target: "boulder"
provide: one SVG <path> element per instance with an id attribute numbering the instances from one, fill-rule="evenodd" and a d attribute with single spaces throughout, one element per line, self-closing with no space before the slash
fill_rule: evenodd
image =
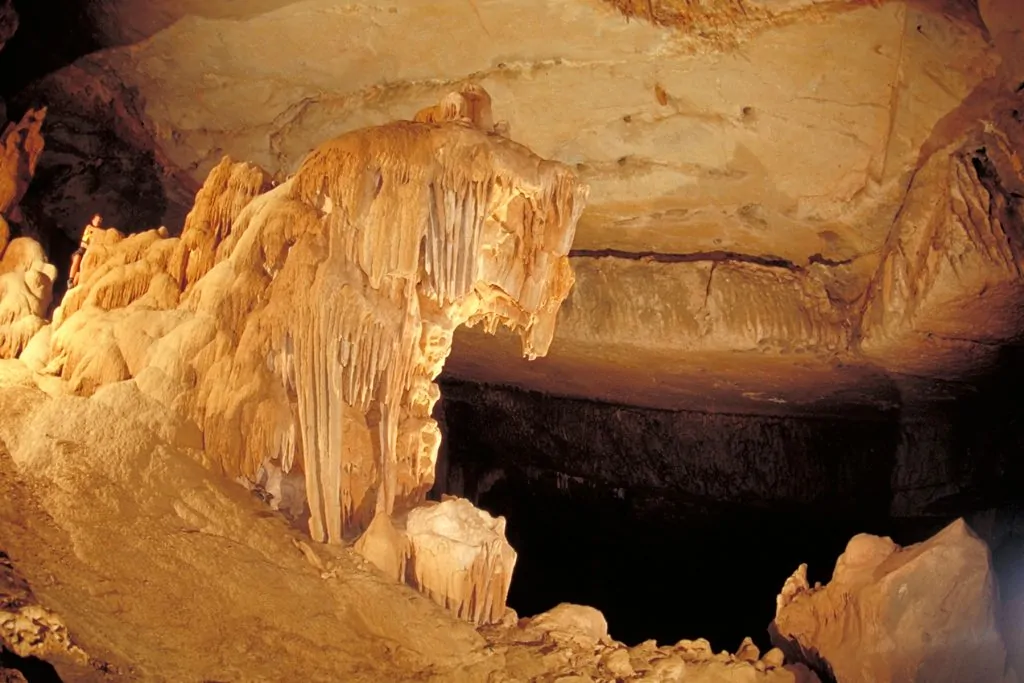
<path id="1" fill-rule="evenodd" d="M 863 534 L 854 537 L 837 563 L 832 579 L 825 587 L 813 588 L 807 585 L 805 564 L 788 581 L 778 600 L 777 616 L 770 627 L 773 643 L 785 652 L 788 659 L 802 661 L 843 683 L 899 683 L 917 681 L 932 683 L 1003 683 L 1006 653 L 997 624 L 997 590 L 988 547 L 959 519 L 925 542 L 902 548 L 889 539 Z"/>

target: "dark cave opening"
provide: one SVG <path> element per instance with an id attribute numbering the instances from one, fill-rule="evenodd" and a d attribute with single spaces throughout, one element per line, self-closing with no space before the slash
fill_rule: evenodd
<path id="1" fill-rule="evenodd" d="M 477 500 L 481 508 L 508 518 L 507 537 L 519 554 L 508 604 L 522 616 L 538 614 L 564 601 L 599 607 L 608 621 L 611 636 L 631 646 L 652 638 L 665 645 L 684 639 L 708 638 L 715 650 L 735 651 L 745 636 L 750 636 L 763 652 L 771 647 L 766 629 L 774 616 L 776 595 L 800 562 L 808 562 L 808 580 L 827 582 L 835 562 L 853 535 L 863 532 L 892 536 L 899 544 L 922 540 L 942 527 L 935 519 L 899 524 L 890 521 L 809 511 L 696 505 L 689 516 L 679 511 L 665 520 L 637 511 L 635 502 L 584 495 L 567 496 L 551 490 L 558 482 L 546 485 L 514 478 L 497 483 Z"/>
<path id="2" fill-rule="evenodd" d="M 13 5 L 19 16 L 19 27 L 0 54 L 0 99 L 8 99 L 33 81 L 66 66 L 82 56 L 98 50 L 102 46 L 94 34 L 92 19 L 85 4 L 76 0 L 14 0 Z"/>
<path id="3" fill-rule="evenodd" d="M 526 391 L 443 379 L 439 416 L 445 435 L 435 492 L 463 495 L 488 512 L 506 517 L 508 541 L 519 552 L 508 603 L 521 616 L 536 615 L 564 601 L 595 606 L 605 614 L 612 637 L 633 646 L 650 638 L 667 645 L 682 639 L 708 638 L 715 650 L 734 650 L 747 635 L 764 651 L 771 647 L 767 629 L 775 613 L 775 599 L 788 575 L 807 562 L 809 581 L 827 582 L 850 537 L 861 532 L 889 536 L 901 546 L 923 541 L 961 515 L 990 546 L 1004 596 L 1017 596 L 1020 571 L 1023 526 L 1019 493 L 1024 471 L 1017 455 L 1024 440 L 1019 416 L 1021 353 L 1008 348 L 998 369 L 965 391 L 910 414 L 895 412 L 872 419 L 844 420 L 663 412 L 541 395 Z"/>
<path id="4" fill-rule="evenodd" d="M 29 683 L 61 683 L 61 678 L 54 667 L 47 662 L 35 657 L 22 657 L 5 648 L 0 648 L 0 681 L 6 681 L 5 669 L 19 672 L 25 681 Z M 9 680 L 19 680 L 17 677 Z"/>

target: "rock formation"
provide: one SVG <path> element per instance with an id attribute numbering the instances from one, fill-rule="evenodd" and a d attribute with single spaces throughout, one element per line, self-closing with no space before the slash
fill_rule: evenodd
<path id="1" fill-rule="evenodd" d="M 386 515 L 377 515 L 355 545 L 356 550 L 387 575 L 399 581 L 406 580 L 456 616 L 477 623 L 498 623 L 505 615 L 505 606 L 517 555 L 505 538 L 505 521 L 476 508 L 466 499 L 448 497 L 444 502 L 417 507 L 401 520 L 398 530 Z"/>
<path id="2" fill-rule="evenodd" d="M 88 395 L 113 382 L 134 378 L 143 393 L 195 423 L 203 433 L 206 456 L 227 475 L 264 488 L 279 508 L 296 509 L 294 498 L 284 502 L 283 488 L 306 491 L 304 517 L 313 539 L 338 543 L 365 530 L 375 515 L 401 515 L 423 501 L 432 484 L 440 432 L 430 415 L 439 393 L 433 382 L 447 357 L 454 328 L 462 324 L 506 325 L 519 331 L 526 356 L 543 355 L 551 342 L 556 311 L 574 281 L 566 258 L 587 191 L 564 166 L 537 158 L 521 146 L 486 130 L 490 115 L 487 93 L 477 87 L 452 97 L 473 106 L 446 110 L 437 124 L 400 122 L 347 134 L 312 151 L 294 176 L 272 189 L 269 177 L 255 166 L 224 161 L 211 172 L 178 239 L 159 229 L 126 236 L 114 229 L 98 232 L 82 263 L 80 286 L 72 289 L 54 314 L 54 324 L 26 354 L 25 363 L 60 375 L 77 394 Z M 415 530 L 419 516 L 403 519 L 410 533 L 409 571 L 415 585 L 474 621 L 501 617 L 514 556 L 500 538 L 481 547 L 468 578 L 450 578 L 429 539 L 442 537 Z"/>
<path id="3" fill-rule="evenodd" d="M 19 123 L 7 123 L 0 134 L 0 215 L 20 221 L 19 203 L 26 191 L 35 173 L 44 145 L 41 130 L 47 111 L 45 107 L 39 109 L 29 109 Z"/>
<path id="4" fill-rule="evenodd" d="M 387 8 L 319 2 L 86 0 L 79 5 L 100 50 L 40 80 L 13 100 L 30 117 L 5 133 L 0 168 L 0 215 L 75 238 L 87 215 L 99 210 L 117 226 L 98 235 L 83 264 L 82 277 L 46 324 L 55 271 L 38 245 L 0 223 L 0 438 L 31 505 L 3 511 L 48 540 L 36 549 L 20 525 L 10 534 L 48 612 L 86 635 L 76 646 L 125 675 L 238 679 L 251 663 L 271 678 L 390 680 L 404 673 L 441 680 L 559 679 L 815 680 L 807 670 L 744 641 L 735 655 L 713 655 L 705 640 L 628 648 L 610 641 L 602 615 L 569 605 L 519 623 L 504 604 L 516 555 L 504 538 L 504 523 L 457 499 L 423 507 L 438 455 L 435 378 L 454 347 L 454 376 L 648 408 L 819 415 L 859 408 L 896 412 L 940 380 L 969 378 L 1024 334 L 1021 239 L 1024 191 L 1021 20 L 1015 1 L 629 0 L 506 3 L 477 0 L 430 8 L 415 0 L 396 0 Z M 953 581 L 928 562 L 959 557 L 965 578 L 948 589 L 979 597 L 979 611 L 927 632 L 946 643 L 965 623 L 991 634 L 990 571 L 966 531 L 955 529 L 905 551 L 858 536 L 827 589 L 790 581 L 776 623 L 790 653 L 850 679 L 895 680 L 912 668 L 937 666 L 930 646 L 899 640 L 903 659 L 855 659 L 840 641 L 851 629 L 868 646 L 906 598 L 932 608 L 919 576 Z M 748 503 L 752 498 L 843 505 L 831 493 L 904 493 L 930 506 L 933 483 L 911 448 L 817 461 L 779 439 L 767 456 L 757 436 L 786 432 L 803 444 L 815 439 L 784 421 L 753 423 L 731 416 L 702 423 L 745 425 L 723 436 L 743 457 L 723 462 L 681 445 L 621 448 L 606 463 L 580 454 L 548 467 L 558 484 L 612 472 L 630 486 L 690 492 Z M 355 538 L 361 556 L 483 629 L 454 628 L 452 638 L 417 635 L 409 610 L 433 630 L 453 623 L 363 571 L 359 558 L 336 547 Z M 133 636 L 193 592 L 196 598 L 160 634 L 142 633 L 116 659 L 109 644 Z M 679 411 L 633 421 L 643 438 L 691 428 Z M 562 444 L 582 425 L 553 418 L 523 431 Z M 326 546 L 292 535 L 263 505 L 221 480 L 233 480 Z M 967 678 L 996 676 L 997 650 L 989 662 L 941 668 Z M 159 670 L 157 653 L 182 649 L 201 654 Z M 0 47 L 11 31 L 10 1 L 0 0 Z M 461 326 L 493 333 L 502 323 L 513 330 L 495 344 Z M 144 588 L 151 579 L 175 586 L 177 601 Z M 508 119 L 496 122 L 488 90 L 500 96 Z M 228 615 L 246 648 L 222 633 Z M 611 426 L 615 408 L 586 411 Z M 591 436 L 586 453 L 615 449 Z M 40 158 L 42 114 L 51 151 Z M 890 583 L 908 573 L 909 598 Z M 123 585 L 144 595 L 136 606 Z"/>
<path id="5" fill-rule="evenodd" d="M 1005 680 L 1006 653 L 997 623 L 997 590 L 986 545 L 960 520 L 925 542 L 901 549 L 889 539 L 862 534 L 853 538 L 836 564 L 832 579 L 826 587 L 809 587 L 803 564 L 785 584 L 777 600 L 777 613 L 771 629 L 774 643 L 796 661 L 805 661 L 843 683 L 892 683 L 906 681 L 998 683 Z"/>
<path id="6" fill-rule="evenodd" d="M 463 92 L 431 108 L 455 84 L 475 82 L 515 104 L 507 117 L 519 140 L 545 157 L 569 163 L 594 190 L 572 256 L 581 281 L 560 314 L 562 333 L 542 366 L 517 363 L 511 344 L 496 345 L 460 331 L 450 372 L 466 380 L 508 383 L 580 397 L 658 402 L 659 406 L 756 412 L 814 409 L 838 395 L 858 394 L 877 405 L 886 386 L 912 373 L 932 378 L 975 372 L 1018 328 L 1019 277 L 1001 252 L 1018 229 L 1013 151 L 1020 143 L 1017 42 L 1022 21 L 1008 0 L 987 0 L 977 7 L 937 2 L 728 2 L 700 5 L 663 1 L 574 4 L 571 16 L 537 1 L 514 11 L 495 3 L 455 3 L 440 17 L 425 15 L 415 2 L 399 2 L 384 24 L 370 10 L 298 12 L 285 0 L 243 10 L 220 1 L 202 9 L 111 0 L 90 10 L 104 46 L 147 37 L 145 43 L 92 55 L 32 87 L 21 102 L 47 101 L 68 130 L 107 128 L 156 161 L 167 202 L 201 180 L 224 155 L 254 160 L 276 178 L 290 173 L 313 144 L 346 130 L 418 111 L 421 119 L 484 117 L 483 128 L 509 130 Z M 95 143 L 60 132 L 63 152 L 48 162 L 68 179 L 87 176 L 111 194 L 117 181 L 85 163 Z M 283 69 L 261 60 L 252 47 L 281 36 L 302 36 L 302 59 L 323 69 Z M 421 44 L 408 39 L 408 26 L 427 21 L 454 41 L 443 61 L 419 59 Z M 306 38 L 320 34 L 342 41 L 345 49 L 314 47 Z M 81 204 L 75 181 L 62 190 L 61 205 Z M 982 286 L 986 305 L 958 315 Z M 516 21 L 520 9 L 536 17 L 536 25 Z M 376 57 L 400 44 L 391 64 Z"/>
<path id="7" fill-rule="evenodd" d="M 633 647 L 627 647 L 609 638 L 605 618 L 594 608 L 564 603 L 533 618 L 519 620 L 515 628 L 495 626 L 480 630 L 507 651 L 508 673 L 498 681 L 535 680 L 591 681 L 597 680 L 644 681 L 654 683 L 740 681 L 772 683 L 819 683 L 819 678 L 803 664 L 784 665 L 781 651 L 773 649 L 762 657 L 755 647 L 745 643 L 735 655 L 725 652 L 714 653 L 706 640 L 683 640 L 673 645 L 660 646 L 652 640 Z M 552 669 L 561 670 L 571 678 L 554 678 Z"/>
<path id="8" fill-rule="evenodd" d="M 0 134 L 0 358 L 12 358 L 20 354 L 30 339 L 44 326 L 57 273 L 39 243 L 28 237 L 12 237 L 11 222 L 21 223 L 22 218 L 19 204 L 35 174 L 39 159 L 45 146 L 40 130 L 46 115 L 46 108 L 28 110 L 19 123 L 8 123 Z"/>

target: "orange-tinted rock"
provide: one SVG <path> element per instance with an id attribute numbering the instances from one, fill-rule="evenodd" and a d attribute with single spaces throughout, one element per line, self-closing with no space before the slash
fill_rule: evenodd
<path id="1" fill-rule="evenodd" d="M 77 392 L 88 394 L 106 383 L 132 377 L 203 428 L 208 455 L 229 475 L 255 481 L 260 471 L 303 474 L 313 537 L 337 542 L 366 528 L 376 513 L 405 512 L 424 500 L 431 485 L 440 435 L 430 413 L 439 395 L 433 382 L 449 352 L 452 330 L 463 323 L 517 329 L 525 356 L 544 355 L 551 341 L 557 309 L 574 281 L 566 257 L 587 191 L 564 166 L 540 159 L 521 146 L 482 130 L 489 116 L 481 90 L 467 90 L 468 121 L 433 124 L 401 122 L 347 134 L 312 151 L 293 178 L 271 189 L 259 167 L 222 161 L 199 194 L 180 240 L 154 230 L 125 237 L 113 229 L 98 233 L 83 260 L 80 285 L 69 291 L 53 319 L 51 371 L 62 375 Z"/>
<path id="2" fill-rule="evenodd" d="M 894 683 L 916 680 L 938 683 L 1003 683 L 1006 653 L 996 620 L 997 589 L 987 546 L 960 519 L 924 543 L 901 548 L 888 539 L 862 534 L 853 538 L 838 561 L 831 581 L 822 589 L 807 586 L 805 565 L 788 581 L 779 597 L 777 614 L 771 628 L 773 642 L 795 661 L 803 660 L 845 683 Z"/>
<path id="3" fill-rule="evenodd" d="M 44 147 L 44 142 L 41 130 L 47 111 L 44 107 L 40 109 L 29 109 L 18 123 L 11 122 L 5 126 L 0 136 L 0 215 L 18 217 L 15 212 L 35 173 L 37 164 Z"/>

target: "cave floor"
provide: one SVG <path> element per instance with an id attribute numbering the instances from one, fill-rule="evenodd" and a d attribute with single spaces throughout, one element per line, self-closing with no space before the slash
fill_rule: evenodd
<path id="1" fill-rule="evenodd" d="M 381 577 L 349 549 L 312 544 L 257 499 L 184 454 L 151 439 L 127 410 L 101 426 L 88 419 L 90 399 L 52 398 L 29 388 L 0 387 L 0 442 L 0 546 L 7 571 L 0 576 L 0 613 L 40 604 L 66 626 L 73 648 L 60 640 L 61 626 L 49 622 L 33 652 L 54 665 L 64 680 L 228 681 L 232 680 L 481 681 L 506 666 L 471 625 L 456 621 L 417 592 Z"/>

